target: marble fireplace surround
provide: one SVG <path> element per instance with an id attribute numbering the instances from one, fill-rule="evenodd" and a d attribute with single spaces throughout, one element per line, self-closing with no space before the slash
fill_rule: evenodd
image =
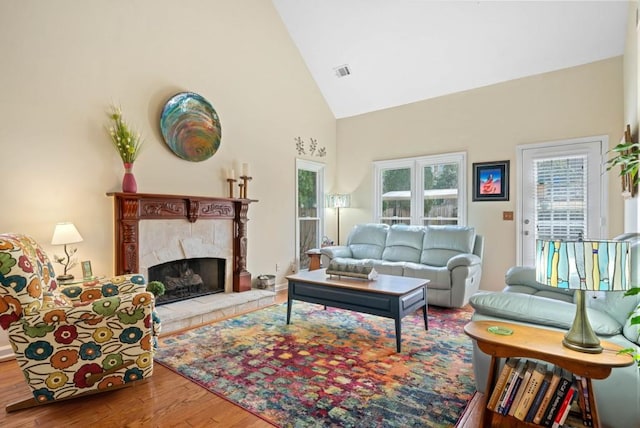
<path id="1" fill-rule="evenodd" d="M 149 278 L 148 269 L 152 267 L 163 263 L 186 259 L 211 257 L 225 259 L 225 275 L 224 292 L 229 293 L 233 291 L 233 272 L 232 221 L 228 220 L 203 220 L 193 223 L 183 220 L 140 220 L 139 225 L 139 272 Z"/>

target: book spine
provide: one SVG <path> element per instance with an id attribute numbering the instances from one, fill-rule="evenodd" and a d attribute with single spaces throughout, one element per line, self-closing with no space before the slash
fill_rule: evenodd
<path id="1" fill-rule="evenodd" d="M 560 380 L 557 390 L 554 395 L 548 407 L 545 412 L 544 418 L 542 420 L 542 425 L 548 427 L 552 426 L 553 422 L 565 396 L 570 388 L 571 380 L 568 378 L 563 376 Z"/>
<path id="2" fill-rule="evenodd" d="M 530 408 L 531 407 L 540 388 L 542 382 L 545 376 L 546 369 L 541 366 L 536 366 L 531 375 L 513 416 L 519 420 L 524 421 Z"/>
<path id="3" fill-rule="evenodd" d="M 536 396 L 525 418 L 525 422 L 532 422 L 538 410 L 549 387 L 551 381 L 550 376 L 544 379 Z"/>
<path id="4" fill-rule="evenodd" d="M 578 380 L 579 389 L 581 401 L 581 409 L 583 416 L 583 424 L 588 427 L 593 426 L 593 417 L 591 407 L 590 396 L 592 392 L 589 389 L 587 379 L 583 377 L 579 377 Z"/>
<path id="5" fill-rule="evenodd" d="M 511 407 L 523 380 L 523 376 L 519 375 L 518 374 L 514 381 L 513 387 L 508 396 L 502 412 L 503 415 L 507 415 Z"/>
<path id="6" fill-rule="evenodd" d="M 554 370 L 554 374 L 551 381 L 548 389 L 543 399 L 533 420 L 533 424 L 539 424 L 541 423 L 545 413 L 556 390 L 560 379 L 557 366 Z"/>
<path id="7" fill-rule="evenodd" d="M 498 402 L 496 409 L 496 413 L 504 414 L 504 407 L 513 388 L 515 381 L 517 378 L 517 372 L 515 368 L 509 377 L 508 381 L 503 390 Z"/>
<path id="8" fill-rule="evenodd" d="M 572 403 L 574 398 L 575 398 L 576 390 L 574 386 L 570 386 L 570 387 L 553 421 L 552 428 L 558 428 L 562 426 L 567 417 Z"/>
<path id="9" fill-rule="evenodd" d="M 509 358 L 503 366 L 495 386 L 492 392 L 489 400 L 487 406 L 489 410 L 495 411 L 501 395 L 507 383 L 508 378 L 516 364 L 517 359 Z"/>
<path id="10" fill-rule="evenodd" d="M 526 369 L 523 376 L 517 391 L 511 404 L 507 415 L 514 416 L 517 409 L 529 383 L 535 367 L 535 363 L 528 361 L 526 367 Z"/>

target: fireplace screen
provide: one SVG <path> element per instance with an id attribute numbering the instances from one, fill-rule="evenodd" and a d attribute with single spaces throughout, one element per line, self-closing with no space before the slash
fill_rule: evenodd
<path id="1" fill-rule="evenodd" d="M 224 292 L 225 272 L 225 260 L 218 258 L 192 258 L 168 262 L 148 268 L 149 281 L 161 281 L 165 286 L 165 294 L 156 299 L 157 305 L 183 300 L 214 293 Z"/>

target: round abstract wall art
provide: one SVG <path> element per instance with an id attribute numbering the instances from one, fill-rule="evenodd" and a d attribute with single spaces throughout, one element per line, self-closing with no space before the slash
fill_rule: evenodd
<path id="1" fill-rule="evenodd" d="M 160 120 L 160 126 L 163 137 L 169 148 L 178 156 L 183 159 L 194 162 L 206 160 L 215 154 L 220 146 L 221 136 L 221 127 L 218 115 L 210 103 L 200 95 L 189 92 L 183 92 L 175 95 L 167 101 L 163 109 Z"/>

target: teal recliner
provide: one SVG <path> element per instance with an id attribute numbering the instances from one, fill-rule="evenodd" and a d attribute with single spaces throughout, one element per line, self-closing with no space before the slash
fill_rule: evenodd
<path id="1" fill-rule="evenodd" d="M 506 287 L 500 292 L 480 292 L 471 297 L 470 304 L 475 310 L 472 320 L 497 320 L 529 325 L 556 330 L 568 331 L 571 327 L 575 313 L 573 290 L 563 290 L 549 287 L 536 281 L 535 268 L 517 266 L 508 270 L 505 277 Z M 598 405 L 598 410 L 603 427 L 614 428 L 640 428 L 640 367 L 633 365 L 626 367 L 613 369 L 609 377 L 602 380 L 593 380 L 594 391 Z M 640 353 L 639 326 L 630 324 L 631 318 L 639 316 L 640 295 L 624 297 L 624 292 L 587 292 L 587 316 L 596 334 L 602 339 L 627 348 L 634 348 Z M 478 391 L 485 392 L 490 360 L 490 357 L 481 351 L 474 341 L 473 367 Z M 618 239 L 632 240 L 632 284 L 639 284 L 640 270 L 638 263 L 640 259 L 640 234 L 618 236 Z"/>

